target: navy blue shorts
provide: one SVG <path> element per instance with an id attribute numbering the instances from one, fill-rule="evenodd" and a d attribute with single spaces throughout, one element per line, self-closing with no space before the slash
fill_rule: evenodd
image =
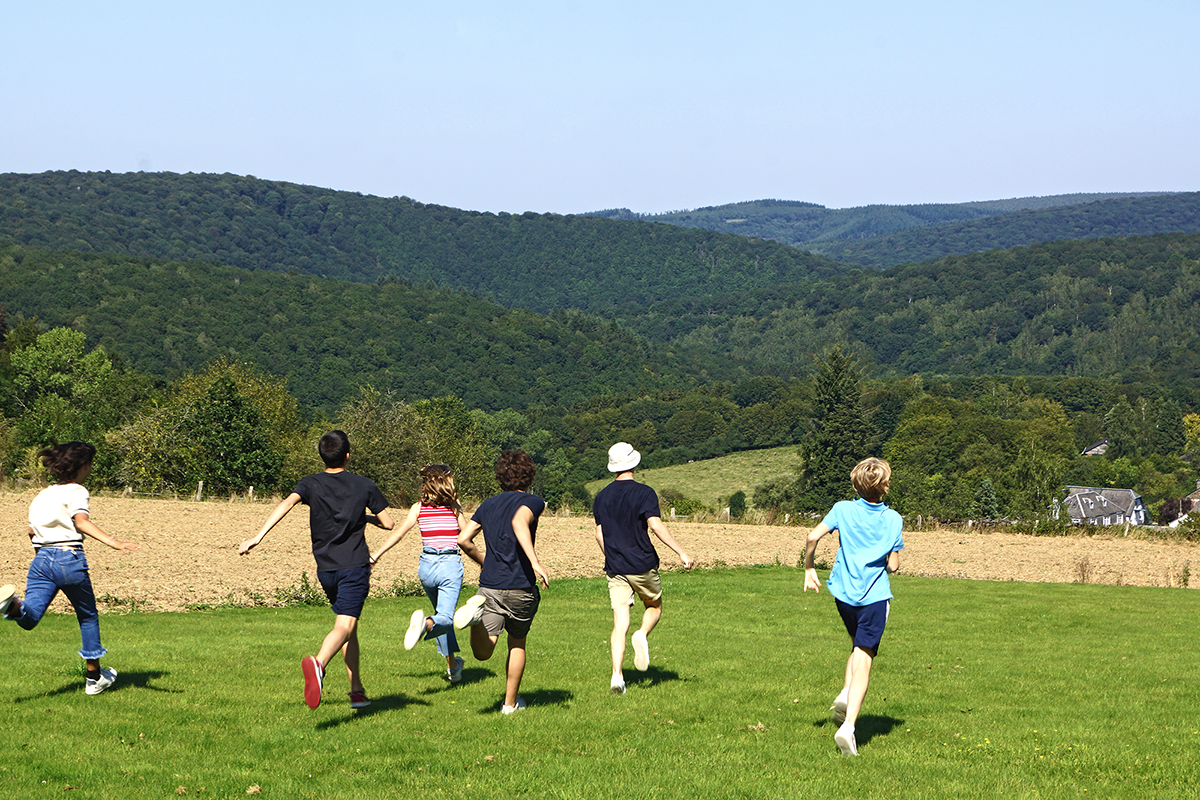
<path id="1" fill-rule="evenodd" d="M 877 655 L 879 646 L 890 611 L 890 601 L 886 600 L 862 606 L 853 606 L 835 599 L 838 611 L 853 642 L 853 646 L 870 652 L 873 656 Z"/>
<path id="2" fill-rule="evenodd" d="M 335 614 L 360 618 L 370 587 L 371 565 L 332 571 L 318 571 L 317 576 Z"/>

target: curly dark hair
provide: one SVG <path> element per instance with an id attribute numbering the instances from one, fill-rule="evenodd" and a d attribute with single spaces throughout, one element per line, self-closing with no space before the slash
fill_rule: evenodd
<path id="1" fill-rule="evenodd" d="M 77 476 L 82 468 L 93 461 L 96 451 L 95 447 L 88 443 L 77 441 L 72 441 L 39 451 L 37 455 L 41 460 L 44 467 L 50 471 L 61 484 L 73 481 Z"/>
<path id="2" fill-rule="evenodd" d="M 536 467 L 532 459 L 522 450 L 504 450 L 495 464 L 495 474 L 498 482 L 504 491 L 527 491 L 532 484 L 536 473 Z"/>

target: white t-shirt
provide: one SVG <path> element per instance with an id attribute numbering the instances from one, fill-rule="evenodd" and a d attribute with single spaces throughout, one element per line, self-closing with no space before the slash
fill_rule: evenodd
<path id="1" fill-rule="evenodd" d="M 29 524 L 34 532 L 32 542 L 35 548 L 52 545 L 82 543 L 84 536 L 76 529 L 73 519 L 74 515 L 81 512 L 88 513 L 89 493 L 85 487 L 76 483 L 53 485 L 40 492 L 31 504 L 29 514 Z"/>

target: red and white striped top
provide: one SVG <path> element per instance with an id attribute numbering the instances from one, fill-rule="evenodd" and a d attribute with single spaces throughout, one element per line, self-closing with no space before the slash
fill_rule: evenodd
<path id="1" fill-rule="evenodd" d="M 457 549 L 457 539 L 459 531 L 459 527 L 456 513 L 450 508 L 443 506 L 428 506 L 422 505 L 419 510 L 418 521 L 418 526 L 421 532 L 423 546 L 442 550 Z"/>

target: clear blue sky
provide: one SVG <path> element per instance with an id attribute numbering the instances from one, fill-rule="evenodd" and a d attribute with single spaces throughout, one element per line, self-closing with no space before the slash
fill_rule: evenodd
<path id="1" fill-rule="evenodd" d="M 208 0 L 204 2 L 3 2 L 3 65 L 0 69 L 0 172 L 59 170 L 229 172 L 477 210 L 579 212 L 615 207 L 654 212 L 764 198 L 802 200 L 840 207 L 877 203 L 949 202 L 1096 191 L 1200 190 L 1200 61 L 1197 57 L 1200 5 L 1196 0 L 947 2 L 885 2 L 874 0 L 691 2 L 478 2 Z"/>

